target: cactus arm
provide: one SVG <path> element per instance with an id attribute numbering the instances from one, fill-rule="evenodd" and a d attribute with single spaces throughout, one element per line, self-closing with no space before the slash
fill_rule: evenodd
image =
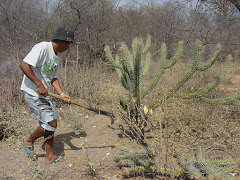
<path id="1" fill-rule="evenodd" d="M 125 175 L 128 176 L 133 176 L 141 174 L 159 174 L 168 176 L 172 176 L 180 178 L 181 177 L 185 175 L 185 173 L 176 171 L 170 169 L 162 168 L 158 168 L 155 166 L 132 166 L 134 167 L 124 168 L 123 168 L 125 172 Z"/>
<path id="2" fill-rule="evenodd" d="M 160 104 L 164 101 L 168 99 L 173 96 L 173 95 L 176 91 L 180 89 L 185 82 L 190 79 L 195 72 L 196 71 L 191 70 L 193 71 L 188 72 L 181 81 L 180 81 L 167 93 L 160 98 L 155 101 L 151 106 L 151 107 L 153 110 L 157 108 L 159 105 Z"/>
<path id="3" fill-rule="evenodd" d="M 150 166 L 154 165 L 154 163 L 150 161 L 146 160 L 147 161 L 137 159 L 133 160 L 129 159 L 123 159 L 125 160 L 121 160 L 118 162 L 118 166 L 122 167 L 126 167 L 137 166 L 135 165 L 140 166 Z"/>
<path id="4" fill-rule="evenodd" d="M 130 53 L 127 47 L 124 43 L 122 43 L 120 49 L 119 48 L 120 54 L 120 64 L 122 65 L 123 71 L 125 71 L 129 76 L 131 80 L 131 76 L 133 75 L 133 72 L 132 67 L 130 62 L 131 58 L 130 57 Z"/>
<path id="5" fill-rule="evenodd" d="M 186 173 L 192 177 L 194 176 L 195 177 L 199 177 L 197 178 L 201 177 L 201 174 L 196 167 L 193 166 L 194 163 L 195 165 L 195 160 L 192 158 L 187 156 L 183 153 L 176 149 L 173 149 L 171 148 L 174 153 L 175 153 L 180 165 L 184 171 Z"/>
<path id="6" fill-rule="evenodd" d="M 157 74 L 156 75 L 152 82 L 146 89 L 143 95 L 143 97 L 150 93 L 150 92 L 157 84 L 161 76 L 164 72 L 164 68 L 166 60 L 166 45 L 164 44 L 162 44 L 161 51 L 161 58 L 159 62 L 160 62 Z"/>
<path id="7" fill-rule="evenodd" d="M 116 68 L 115 66 L 115 69 L 117 73 L 120 80 L 121 80 L 122 76 L 122 74 L 121 69 L 123 68 L 119 69 L 121 68 Z M 120 56 L 116 55 L 115 60 L 118 65 L 119 63 L 119 57 Z"/>
<path id="8" fill-rule="evenodd" d="M 171 90 L 164 95 L 158 99 L 151 105 L 151 109 L 155 109 L 164 101 L 168 99 L 173 96 L 174 93 L 182 87 L 182 85 L 190 79 L 196 71 L 199 61 L 201 57 L 201 45 L 200 41 L 196 41 L 195 46 L 195 58 L 194 58 L 192 67 L 190 71 L 186 73 L 186 75 L 177 83 L 176 84 Z"/>
<path id="9" fill-rule="evenodd" d="M 145 152 L 141 153 L 137 153 L 136 152 L 132 153 L 129 153 L 122 155 L 117 156 L 115 159 L 117 161 L 125 159 L 129 159 L 144 158 L 150 158 L 154 156 L 153 154 L 143 153 Z"/>
<path id="10" fill-rule="evenodd" d="M 219 57 L 219 55 L 221 50 L 221 46 L 222 45 L 218 44 L 214 53 L 210 61 L 207 61 L 209 62 L 204 65 L 205 66 L 199 67 L 196 69 L 199 71 L 204 71 L 210 67 L 216 62 Z"/>
<path id="11" fill-rule="evenodd" d="M 144 103 L 143 102 L 143 98 L 144 88 L 144 76 L 142 72 L 140 73 L 139 82 L 139 94 L 140 104 Z"/>
<path id="12" fill-rule="evenodd" d="M 195 177 L 199 177 L 197 178 L 201 177 L 201 173 L 199 171 L 194 165 L 196 163 L 194 159 L 190 157 L 184 156 L 185 155 L 178 157 L 179 162 L 181 166 L 186 172 L 188 174 L 191 176 L 193 175 Z"/>
<path id="13" fill-rule="evenodd" d="M 135 166 L 127 168 L 126 167 L 122 169 L 125 171 L 124 175 L 127 176 L 134 176 L 138 175 L 143 174 L 146 172 L 146 168 L 143 166 Z"/>
<path id="14" fill-rule="evenodd" d="M 129 63 L 131 67 L 132 71 L 134 68 L 134 64 L 133 60 L 134 62 L 132 53 L 129 53 L 129 58 L 130 62 Z"/>
<path id="15" fill-rule="evenodd" d="M 176 149 L 172 147 L 171 149 L 174 153 L 175 154 L 177 159 L 178 159 L 180 165 L 184 170 L 184 172 L 191 176 L 198 177 L 198 178 L 201 177 L 201 172 L 200 174 L 199 170 L 193 165 L 197 163 L 196 162 L 194 158 L 187 156 L 182 152 L 177 149 Z"/>
<path id="16" fill-rule="evenodd" d="M 198 149 L 198 153 L 196 155 L 198 167 L 201 172 L 213 175 L 215 178 L 217 174 L 215 171 L 216 169 L 206 163 L 204 158 L 203 155 L 203 151 L 201 146 L 199 146 Z"/>
<path id="17" fill-rule="evenodd" d="M 125 72 L 122 72 L 122 74 L 121 83 L 126 90 L 130 90 L 129 83 L 130 85 L 130 80 L 128 76 Z"/>
<path id="18" fill-rule="evenodd" d="M 121 80 L 120 80 L 123 87 L 127 90 L 129 90 L 129 88 L 125 80 L 123 79 L 125 78 L 121 78 Z"/>
<path id="19" fill-rule="evenodd" d="M 195 163 L 194 159 L 193 159 L 189 157 L 180 157 L 178 158 L 180 166 L 184 169 L 184 172 L 191 176 L 198 177 L 198 178 L 201 177 L 201 173 L 199 172 L 197 168 L 195 168 L 193 164 Z"/>
<path id="20" fill-rule="evenodd" d="M 122 69 L 120 65 L 115 61 L 110 50 L 110 48 L 107 44 L 104 49 L 106 54 L 106 56 L 110 62 L 115 68 Z"/>
<path id="21" fill-rule="evenodd" d="M 224 176 L 225 174 L 225 176 L 230 173 L 231 173 L 232 171 L 233 173 L 236 168 L 232 165 L 231 166 L 220 168 L 219 169 L 218 171 L 217 169 L 217 174 L 220 174 L 217 176 L 221 177 L 219 176 Z M 222 179 L 224 179 L 228 178 L 226 177 L 224 178 Z"/>
<path id="22" fill-rule="evenodd" d="M 125 89 L 131 91 L 129 92 L 133 92 L 133 89 L 131 81 L 128 74 L 126 72 L 122 72 L 122 76 L 121 81 L 122 84 Z"/>
<path id="23" fill-rule="evenodd" d="M 223 69 L 219 76 L 217 77 L 215 81 L 203 90 L 199 92 L 192 93 L 186 94 L 180 94 L 176 95 L 176 97 L 185 98 L 196 98 L 204 95 L 205 94 L 209 93 L 210 92 L 215 88 L 217 87 L 215 86 L 218 86 L 221 81 L 225 76 L 229 68 L 231 61 L 231 59 L 227 59 L 227 60 Z"/>
<path id="24" fill-rule="evenodd" d="M 150 65 L 151 59 L 151 54 L 149 52 L 146 54 L 146 58 L 145 67 L 143 73 L 144 76 L 148 73 Z"/>
<path id="25" fill-rule="evenodd" d="M 120 99 L 120 104 L 123 110 L 124 109 L 126 112 L 128 110 L 128 106 L 126 102 L 124 100 Z"/>
<path id="26" fill-rule="evenodd" d="M 225 159 L 223 160 L 212 160 L 208 161 L 207 160 L 208 164 L 213 165 L 220 166 L 224 166 L 228 165 L 226 166 L 233 165 L 234 164 L 232 159 Z"/>
<path id="27" fill-rule="evenodd" d="M 177 62 L 182 53 L 183 49 L 183 41 L 179 41 L 177 49 L 175 55 L 173 57 L 170 61 L 170 63 L 165 66 L 165 70 L 166 69 L 173 67 Z"/>
<path id="28" fill-rule="evenodd" d="M 134 151 L 130 148 L 124 146 L 120 148 L 120 150 L 126 153 L 134 153 Z M 126 104 L 126 103 L 125 102 L 125 104 Z"/>
<path id="29" fill-rule="evenodd" d="M 122 43 L 119 52 L 120 50 L 120 64 L 121 64 L 123 68 L 122 69 L 122 74 L 126 73 L 125 74 L 126 81 L 128 84 L 129 89 L 127 89 L 131 92 L 133 92 L 133 88 L 135 83 L 135 79 L 134 74 L 132 67 L 132 62 L 131 62 L 132 60 L 129 49 L 128 48 L 124 43 Z"/>
<path id="30" fill-rule="evenodd" d="M 142 45 L 143 43 L 141 39 L 140 38 L 136 44 L 137 48 L 136 46 L 136 56 L 134 62 L 134 75 L 135 79 L 134 80 L 135 83 L 134 90 L 135 88 L 134 97 L 138 100 L 137 104 L 141 105 L 140 98 L 140 92 L 141 76 L 141 68 L 142 52 Z"/>
<path id="31" fill-rule="evenodd" d="M 151 36 L 149 35 L 148 34 L 145 46 L 143 50 L 143 53 L 145 53 L 149 50 L 151 43 Z"/>
<path id="32" fill-rule="evenodd" d="M 228 104 L 228 103 L 232 104 L 232 100 L 233 101 L 238 98 L 238 97 L 240 94 L 240 90 L 237 90 L 234 95 L 230 96 L 226 98 L 218 99 L 214 99 L 202 97 L 199 98 L 204 102 L 211 104 Z M 234 105 L 234 102 L 233 103 Z"/>
<path id="33" fill-rule="evenodd" d="M 233 105 L 240 106 L 240 101 L 238 99 L 237 101 L 230 103 Z"/>
<path id="34" fill-rule="evenodd" d="M 136 39 L 135 37 L 132 42 L 132 54 L 133 64 L 133 68 L 135 66 L 135 62 L 137 53 L 138 41 L 137 37 Z"/>

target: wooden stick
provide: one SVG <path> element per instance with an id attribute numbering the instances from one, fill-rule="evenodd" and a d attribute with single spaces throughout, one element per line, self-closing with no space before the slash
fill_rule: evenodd
<path id="1" fill-rule="evenodd" d="M 82 107 L 86 109 L 102 115 L 109 116 L 111 119 L 111 124 L 114 124 L 115 122 L 115 116 L 111 113 L 110 112 L 99 109 L 98 109 L 91 107 L 88 106 L 80 103 L 71 99 L 71 104 L 74 104 L 78 106 Z M 57 99 L 63 100 L 64 102 L 65 98 L 59 95 L 49 92 L 48 91 L 48 95 Z"/>

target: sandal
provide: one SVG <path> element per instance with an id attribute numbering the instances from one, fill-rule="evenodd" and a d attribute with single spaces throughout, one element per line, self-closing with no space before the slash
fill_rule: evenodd
<path id="1" fill-rule="evenodd" d="M 37 156 L 35 155 L 35 151 L 32 151 L 26 147 L 26 145 L 24 140 L 23 138 L 21 142 L 25 152 L 28 158 L 34 161 L 38 160 L 37 159 Z"/>
<path id="2" fill-rule="evenodd" d="M 47 164 L 55 164 L 56 163 L 65 161 L 66 160 L 59 161 L 64 158 L 62 157 L 64 156 L 58 156 L 58 159 L 57 159 L 52 162 Z"/>

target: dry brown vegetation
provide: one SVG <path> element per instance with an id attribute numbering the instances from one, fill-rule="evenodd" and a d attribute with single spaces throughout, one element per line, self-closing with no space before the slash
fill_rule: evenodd
<path id="1" fill-rule="evenodd" d="M 89 1 L 64 0 L 51 2 L 46 0 L 8 0 L 4 1 L 0 0 L 0 33 L 2 37 L 0 45 L 1 74 L 0 85 L 0 150 L 8 146 L 13 149 L 21 149 L 19 141 L 22 137 L 27 135 L 37 126 L 36 122 L 32 120 L 20 89 L 20 84 L 23 76 L 18 67 L 19 63 L 35 43 L 45 40 L 50 40 L 53 31 L 59 25 L 67 25 L 74 28 L 78 45 L 72 47 L 70 51 L 63 55 L 59 78 L 64 89 L 74 99 L 85 104 L 112 112 L 118 117 L 121 111 L 119 103 L 120 97 L 128 98 L 127 92 L 120 84 L 114 69 L 107 61 L 103 52 L 104 44 L 109 44 L 115 55 L 121 41 L 130 44 L 133 38 L 137 36 L 146 37 L 149 33 L 153 39 L 151 50 L 155 60 L 151 66 L 151 72 L 145 81 L 151 81 L 156 71 L 160 45 L 164 41 L 169 49 L 168 53 L 170 58 L 178 40 L 184 40 L 184 55 L 174 68 L 166 71 L 156 88 L 150 95 L 146 97 L 146 102 L 150 102 L 164 92 L 168 91 L 171 86 L 181 78 L 184 73 L 191 65 L 190 58 L 193 52 L 193 44 L 195 39 L 199 39 L 203 42 L 204 50 L 204 57 L 201 61 L 205 63 L 218 41 L 222 44 L 222 50 L 220 61 L 209 70 L 203 73 L 198 73 L 179 91 L 184 92 L 193 92 L 204 87 L 214 79 L 224 64 L 224 57 L 231 52 L 234 58 L 227 75 L 221 84 L 210 96 L 215 97 L 226 97 L 232 94 L 239 86 L 240 81 L 239 74 L 239 43 L 240 39 L 239 30 L 240 26 L 239 15 L 233 12 L 233 7 L 223 13 L 221 11 L 213 12 L 200 6 L 191 5 L 190 1 L 168 1 L 164 4 L 139 4 L 131 3 L 126 6 L 119 7 L 118 1 L 93 0 Z M 159 107 L 151 118 L 154 123 L 155 127 L 148 135 L 149 137 L 146 141 L 152 151 L 156 154 L 155 163 L 163 167 L 176 170 L 181 170 L 171 147 L 193 156 L 198 146 L 203 146 L 207 159 L 228 159 L 239 160 L 240 125 L 239 120 L 240 116 L 239 107 L 231 105 L 210 105 L 194 99 L 186 100 L 172 98 Z M 118 175 L 119 168 L 115 166 L 114 158 L 106 165 L 103 158 L 92 164 L 93 160 L 88 157 L 93 157 L 89 150 L 83 148 L 82 152 L 77 152 L 74 156 L 83 158 L 80 154 L 85 154 L 87 158 L 84 170 L 64 168 L 52 168 L 52 172 L 46 171 L 46 166 L 33 162 L 25 162 L 23 169 L 0 170 L 0 179 L 59 179 L 59 173 L 70 173 L 62 179 L 76 179 L 76 174 L 83 179 L 106 179 L 105 174 L 111 179 L 121 179 L 123 174 Z M 60 132 L 77 132 L 83 129 L 89 116 L 94 116 L 86 110 L 57 101 L 60 123 Z M 141 146 L 137 145 L 134 140 L 129 141 L 123 136 L 123 141 L 119 139 L 120 146 L 128 146 L 133 149 L 144 150 Z M 154 176 L 149 177 L 142 174 L 135 179 L 174 179 L 174 177 Z M 121 133 L 116 126 L 123 122 L 119 118 L 112 131 L 111 135 Z M 101 141 L 98 131 L 93 142 Z M 108 173 L 107 165 L 112 168 Z M 106 136 L 108 141 L 112 142 L 110 137 Z M 40 147 L 43 140 L 38 143 Z M 10 155 L 6 153 L 0 156 Z"/>

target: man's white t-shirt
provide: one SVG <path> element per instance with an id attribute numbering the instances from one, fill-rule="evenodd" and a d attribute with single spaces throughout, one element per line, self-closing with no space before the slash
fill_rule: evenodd
<path id="1" fill-rule="evenodd" d="M 53 49 L 52 42 L 42 42 L 37 44 L 36 44 L 28 54 L 23 60 L 23 61 L 32 66 L 32 69 L 37 78 L 41 81 L 48 91 L 52 91 L 52 89 L 51 82 L 53 78 L 57 78 L 58 76 L 58 67 L 60 63 L 60 57 L 61 53 L 57 53 L 57 56 L 55 53 Z M 37 87 L 35 83 L 33 83 L 25 74 L 21 85 L 21 90 L 22 90 L 28 93 L 33 96 L 39 97 L 40 96 L 37 91 Z"/>

